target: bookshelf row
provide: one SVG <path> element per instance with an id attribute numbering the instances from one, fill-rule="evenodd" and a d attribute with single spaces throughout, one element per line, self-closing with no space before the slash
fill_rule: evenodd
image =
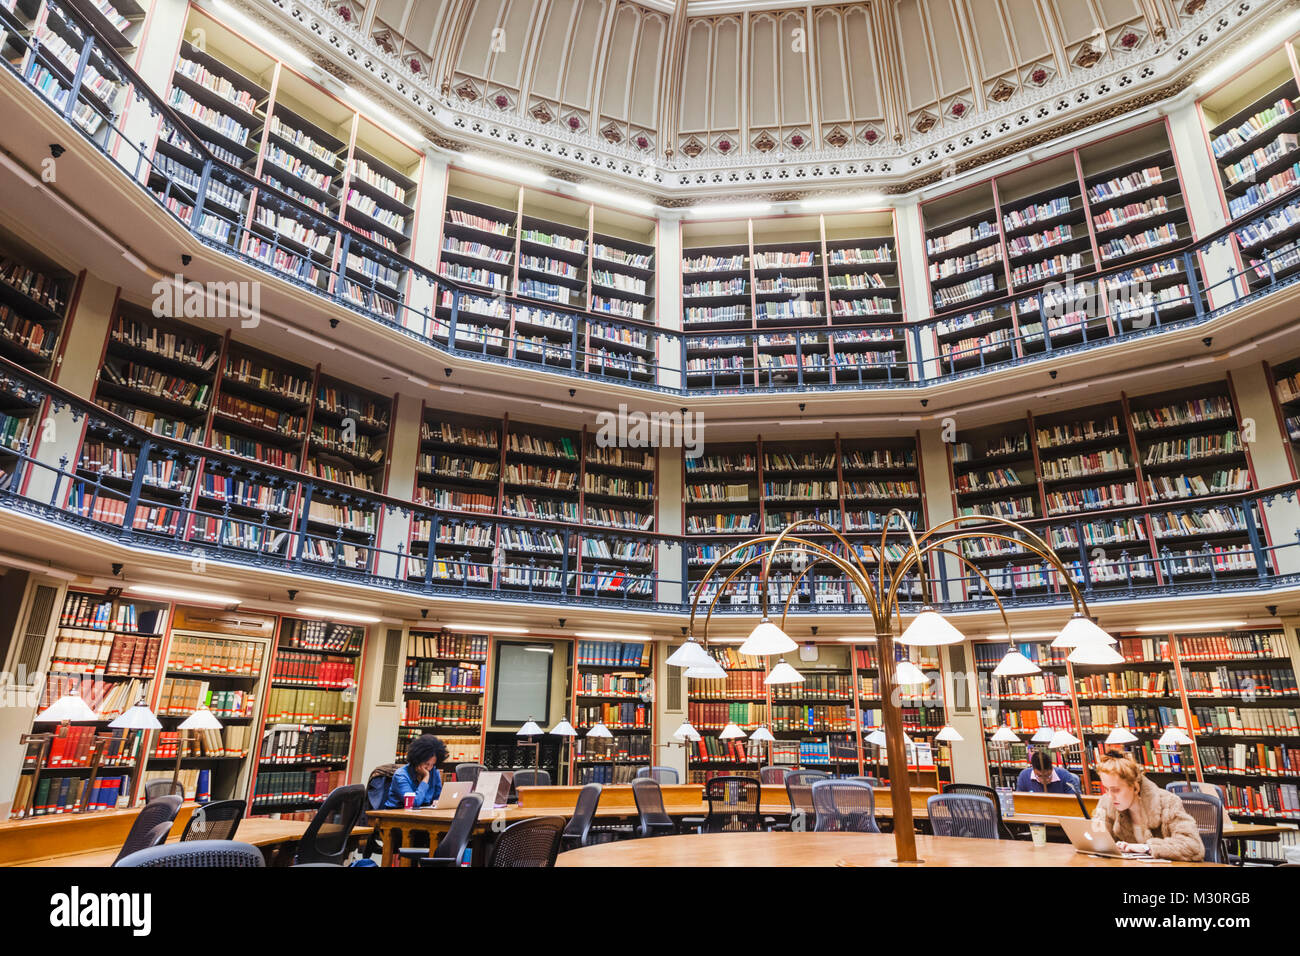
<path id="1" fill-rule="evenodd" d="M 1016 641 L 1014 648 L 1041 668 L 1037 674 L 998 677 L 993 671 L 1013 645 L 1003 642 L 976 642 L 974 646 L 982 718 L 991 777 L 1004 780 L 1027 765 L 1027 751 L 1043 744 L 1032 735 L 1064 729 L 1081 741 L 1064 749 L 1059 762 L 1081 776 L 1094 793 L 1100 790 L 1092 765 L 1106 751 L 1119 745 L 1104 742 L 1118 728 L 1138 738 L 1124 746 L 1161 785 L 1186 776 L 1220 785 L 1232 816 L 1242 819 L 1300 819 L 1300 804 L 1295 798 L 1300 770 L 1300 694 L 1286 634 L 1278 628 L 1122 635 L 1115 648 L 1125 660 L 1112 666 L 1072 664 L 1065 649 L 1051 648 L 1048 639 Z M 1159 738 L 1169 728 L 1183 729 L 1195 742 L 1185 748 L 1159 744 Z M 992 734 L 1005 726 L 1022 739 L 1019 744 L 992 741 Z"/>
<path id="2" fill-rule="evenodd" d="M 184 783 L 189 800 L 251 799 L 252 812 L 303 809 L 319 797 L 282 789 L 268 767 L 292 767 L 301 772 L 348 771 L 353 739 L 353 714 L 365 628 L 321 620 L 176 606 L 101 593 L 68 590 L 50 651 L 38 711 L 74 689 L 98 715 L 95 724 L 33 725 L 33 732 L 54 734 L 44 748 L 39 738 L 27 743 L 22 773 L 13 802 L 13 816 L 54 814 L 73 812 L 84 795 L 95 810 L 134 805 L 150 780 L 178 778 Z M 112 729 L 108 724 L 138 702 L 144 702 L 163 726 L 159 731 Z M 188 731 L 178 726 L 199 709 L 207 709 L 221 728 Z M 85 792 L 96 748 L 101 781 Z"/>

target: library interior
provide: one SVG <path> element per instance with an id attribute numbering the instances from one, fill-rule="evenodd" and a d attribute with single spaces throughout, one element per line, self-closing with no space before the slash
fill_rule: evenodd
<path id="1" fill-rule="evenodd" d="M 1116 875 L 1210 873 L 1225 888 L 1300 864 L 1300 7 L 1280 0 L 0 0 L 0 800 L 0 866 L 45 868 L 808 867 L 1107 867 Z"/>

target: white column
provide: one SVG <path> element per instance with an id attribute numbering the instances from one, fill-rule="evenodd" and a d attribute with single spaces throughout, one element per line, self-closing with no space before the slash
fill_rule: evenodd
<path id="1" fill-rule="evenodd" d="M 656 322 L 661 329 L 679 332 L 682 328 L 681 291 L 681 221 L 676 213 L 660 216 L 656 260 Z M 660 367 L 657 385 L 670 388 L 679 388 L 683 382 L 682 351 L 674 346 L 677 340 L 661 340 L 657 358 Z"/>

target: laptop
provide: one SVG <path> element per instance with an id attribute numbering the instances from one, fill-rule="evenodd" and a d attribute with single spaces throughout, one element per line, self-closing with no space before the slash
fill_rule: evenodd
<path id="1" fill-rule="evenodd" d="M 485 771 L 480 772 L 472 792 L 482 793 L 484 797 L 484 809 L 505 807 L 508 802 L 513 772 Z"/>
<path id="2" fill-rule="evenodd" d="M 450 782 L 444 783 L 437 801 L 433 805 L 433 809 L 454 809 L 462 797 L 472 792 L 474 783 L 467 781 L 465 782 Z"/>
<path id="3" fill-rule="evenodd" d="M 1059 818 L 1060 823 L 1071 843 L 1077 851 L 1097 856 L 1123 859 L 1144 860 L 1155 859 L 1150 853 L 1129 853 L 1121 851 L 1110 834 L 1106 829 L 1090 820 L 1067 818 Z"/>

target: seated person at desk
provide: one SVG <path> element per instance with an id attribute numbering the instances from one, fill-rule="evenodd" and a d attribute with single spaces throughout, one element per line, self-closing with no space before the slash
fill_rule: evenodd
<path id="1" fill-rule="evenodd" d="M 1095 765 L 1104 789 L 1093 815 L 1094 822 L 1104 826 L 1123 852 L 1148 852 L 1157 858 L 1181 861 L 1200 861 L 1204 859 L 1204 844 L 1194 821 L 1184 808 L 1178 795 L 1159 788 L 1145 777 L 1137 763 L 1127 754 L 1110 752 Z"/>
<path id="2" fill-rule="evenodd" d="M 437 767 L 446 761 L 448 754 L 447 748 L 439 738 L 432 734 L 424 734 L 412 740 L 408 748 L 406 764 L 394 772 L 383 809 L 396 809 L 404 807 L 404 798 L 407 793 L 415 793 L 414 808 L 430 806 L 437 800 L 442 790 L 442 779 Z"/>
<path id="3" fill-rule="evenodd" d="M 1080 792 L 1079 778 L 1075 774 L 1064 768 L 1054 768 L 1051 752 L 1044 750 L 1035 750 L 1031 758 L 1031 765 L 1020 772 L 1015 789 L 1020 792 L 1041 792 L 1061 794 Z"/>

